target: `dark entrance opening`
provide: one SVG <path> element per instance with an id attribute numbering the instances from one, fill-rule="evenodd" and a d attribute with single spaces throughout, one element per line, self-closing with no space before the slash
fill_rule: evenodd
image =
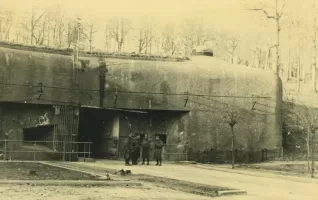
<path id="1" fill-rule="evenodd" d="M 124 158 L 125 147 L 125 143 L 130 133 L 138 133 L 140 137 L 140 143 L 144 138 L 147 133 L 150 142 L 153 143 L 157 134 L 165 144 L 171 142 L 175 144 L 177 132 L 183 131 L 183 126 L 179 122 L 180 118 L 189 111 L 155 110 L 133 110 L 109 108 L 103 108 L 83 107 L 80 109 L 79 136 L 79 142 L 92 142 L 91 148 L 87 147 L 81 146 L 79 151 L 81 152 L 90 150 L 92 152 L 91 157 L 101 159 L 105 158 L 110 159 L 120 159 Z M 88 154 L 82 154 L 78 157 L 88 157 Z M 177 127 L 175 123 L 179 123 Z"/>
<path id="2" fill-rule="evenodd" d="M 39 160 L 37 159 L 44 160 L 58 160 L 60 155 L 56 152 L 54 152 L 53 147 L 52 138 L 51 140 L 53 129 L 54 129 L 54 125 L 50 124 L 51 125 L 44 125 L 33 127 L 23 128 L 23 142 L 22 146 L 19 147 L 21 151 L 26 151 L 24 152 L 26 153 L 22 152 L 15 153 L 15 157 L 16 159 L 29 160 Z M 14 146 L 17 143 L 13 143 Z"/>
<path id="3" fill-rule="evenodd" d="M 92 142 L 92 145 L 81 145 L 79 152 L 92 152 L 91 157 L 96 158 L 106 158 L 114 156 L 109 150 L 113 145 L 113 126 L 114 120 L 116 116 L 116 112 L 110 110 L 95 108 L 81 108 L 80 111 L 79 134 L 79 142 Z M 82 154 L 78 157 L 88 157 L 88 154 Z"/>
<path id="4" fill-rule="evenodd" d="M 41 125 L 43 126 L 31 127 L 27 128 L 23 128 L 24 140 L 25 141 L 44 141 L 48 139 L 51 131 L 53 130 L 54 125 Z"/>

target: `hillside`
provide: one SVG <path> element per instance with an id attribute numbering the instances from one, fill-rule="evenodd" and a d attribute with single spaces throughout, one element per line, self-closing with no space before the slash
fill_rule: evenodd
<path id="1" fill-rule="evenodd" d="M 299 93 L 297 90 L 297 83 L 283 83 L 283 90 L 284 88 L 283 99 L 284 101 L 289 102 L 293 101 L 298 104 L 305 105 L 318 108 L 318 92 L 313 92 L 311 88 L 312 88 L 312 84 L 310 83 L 301 83 Z"/>

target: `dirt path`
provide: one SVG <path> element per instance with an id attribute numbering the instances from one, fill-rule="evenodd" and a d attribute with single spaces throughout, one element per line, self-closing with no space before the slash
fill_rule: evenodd
<path id="1" fill-rule="evenodd" d="M 61 199 L 70 200 L 116 200 L 120 199 L 143 200 L 184 200 L 207 200 L 211 199 L 211 198 L 188 194 L 167 189 L 158 188 L 150 186 L 143 188 L 109 188 L 95 187 L 89 188 L 67 187 L 45 187 L 37 186 L 39 187 L 29 186 L 9 186 L 7 187 L 0 187 L 0 194 L 1 200 L 63 200 Z"/>
<path id="2" fill-rule="evenodd" d="M 300 199 L 305 200 L 311 200 L 318 197 L 318 181 L 306 182 L 289 180 L 281 178 L 269 177 L 264 177 L 260 172 L 258 177 L 248 174 L 242 174 L 220 171 L 205 169 L 201 169 L 189 166 L 185 166 L 166 164 L 161 167 L 153 166 L 133 166 L 125 167 L 122 162 L 114 161 L 104 161 L 106 160 L 95 163 L 76 163 L 77 165 L 96 166 L 118 170 L 123 169 L 129 169 L 134 173 L 138 173 L 156 176 L 176 179 L 180 180 L 189 181 L 196 183 L 207 184 L 225 187 L 237 188 L 238 189 L 247 190 L 248 194 L 247 196 L 227 197 L 223 197 L 219 199 L 226 199 L 263 200 L 267 199 L 276 200 L 296 200 Z"/>

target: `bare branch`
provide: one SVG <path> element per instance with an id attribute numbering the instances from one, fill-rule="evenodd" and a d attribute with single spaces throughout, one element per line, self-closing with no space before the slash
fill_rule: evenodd
<path id="1" fill-rule="evenodd" d="M 253 9 L 247 9 L 245 10 L 256 11 L 261 11 L 265 14 L 268 19 L 272 19 L 276 20 L 276 17 L 274 16 L 270 16 L 267 12 L 266 10 L 259 8 L 255 8 Z"/>
<path id="2" fill-rule="evenodd" d="M 30 31 L 29 27 L 23 23 L 21 21 L 20 24 L 22 27 L 28 31 Z"/>
<path id="3" fill-rule="evenodd" d="M 278 16 L 280 18 L 283 16 L 286 3 L 286 0 L 284 0 L 283 6 L 282 7 L 280 15 L 279 13 Z"/>

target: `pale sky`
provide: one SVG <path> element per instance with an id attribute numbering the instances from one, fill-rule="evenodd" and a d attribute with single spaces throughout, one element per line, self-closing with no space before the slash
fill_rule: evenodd
<path id="1" fill-rule="evenodd" d="M 221 29 L 238 29 L 244 31 L 258 31 L 251 27 L 257 27 L 259 26 L 261 14 L 257 14 L 247 11 L 243 8 L 255 5 L 260 0 L 88 0 L 8 0 L 6 1 L 1 1 L 0 5 L 4 5 L 17 10 L 31 9 L 32 5 L 51 6 L 59 4 L 65 8 L 71 15 L 79 15 L 86 19 L 91 18 L 96 18 L 102 21 L 106 18 L 113 16 L 122 16 L 134 19 L 138 19 L 147 14 L 151 14 L 161 21 L 170 21 L 168 20 L 178 21 L 186 17 L 199 16 L 203 16 L 207 22 Z M 285 8 L 290 10 L 297 5 L 297 9 L 301 9 L 296 16 L 303 18 L 309 12 L 302 12 L 305 10 L 310 8 L 311 4 L 307 3 L 312 0 L 299 1 L 293 0 L 287 0 L 289 5 Z M 268 4 L 276 0 L 262 0 Z"/>
<path id="2" fill-rule="evenodd" d="M 272 20 L 267 20 L 261 12 L 248 11 L 244 8 L 254 8 L 263 4 L 270 15 L 275 13 L 275 0 L 5 0 L 1 0 L 0 5 L 18 11 L 30 11 L 33 5 L 37 5 L 45 7 L 59 5 L 65 9 L 69 15 L 75 16 L 79 16 L 83 19 L 88 20 L 93 20 L 99 22 L 101 26 L 100 34 L 103 34 L 104 26 L 107 19 L 114 16 L 120 16 L 132 19 L 134 23 L 138 22 L 144 15 L 153 15 L 159 23 L 175 22 L 177 23 L 185 18 L 189 18 L 197 16 L 203 17 L 207 25 L 212 27 L 217 30 L 230 32 L 240 34 L 248 34 L 247 38 L 263 35 L 261 39 L 266 40 L 275 35 L 275 22 Z M 286 0 L 285 14 L 286 14 L 285 22 L 300 20 L 300 29 L 307 35 L 311 28 L 310 22 L 312 21 L 312 4 L 313 0 Z M 282 37 L 290 41 L 294 34 L 294 30 L 289 31 L 282 31 Z M 281 3 L 285 0 L 277 0 Z"/>

